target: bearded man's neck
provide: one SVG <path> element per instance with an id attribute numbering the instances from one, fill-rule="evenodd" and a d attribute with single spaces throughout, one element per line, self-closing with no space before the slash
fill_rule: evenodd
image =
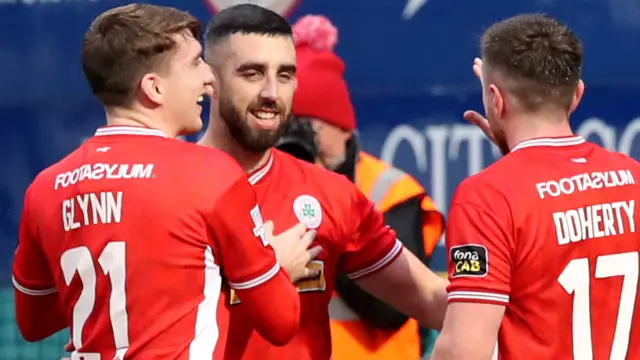
<path id="1" fill-rule="evenodd" d="M 271 149 L 258 153 L 249 151 L 245 149 L 228 134 L 225 136 L 220 131 L 216 131 L 210 126 L 207 130 L 204 135 L 198 143 L 200 145 L 217 149 L 223 151 L 231 156 L 237 161 L 247 174 L 250 174 L 261 167 L 266 164 L 271 154 Z"/>

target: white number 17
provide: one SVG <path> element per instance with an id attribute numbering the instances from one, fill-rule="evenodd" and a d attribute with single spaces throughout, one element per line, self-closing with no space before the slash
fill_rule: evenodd
<path id="1" fill-rule="evenodd" d="M 609 360 L 625 360 L 628 349 L 631 328 L 637 292 L 639 275 L 639 252 L 629 252 L 616 254 L 599 256 L 596 260 L 595 273 L 595 279 L 601 279 L 616 276 L 622 276 L 623 280 L 613 341 Z M 572 330 L 573 334 L 573 353 L 574 359 L 587 360 L 593 360 L 593 349 L 591 333 L 590 304 L 590 271 L 588 258 L 573 259 L 565 268 L 558 280 L 561 285 L 569 294 L 573 294 Z"/>

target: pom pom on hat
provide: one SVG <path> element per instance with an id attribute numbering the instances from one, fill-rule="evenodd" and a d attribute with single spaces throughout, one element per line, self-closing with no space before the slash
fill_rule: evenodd
<path id="1" fill-rule="evenodd" d="M 326 17 L 317 15 L 307 15 L 298 20 L 292 27 L 294 40 L 296 45 L 298 70 L 297 72 L 298 86 L 295 92 L 292 111 L 294 115 L 312 117 L 348 131 L 354 130 L 356 126 L 355 116 L 348 89 L 343 76 L 345 68 L 344 63 L 333 51 L 338 39 L 338 30 Z"/>
<path id="2" fill-rule="evenodd" d="M 319 15 L 306 15 L 297 21 L 292 27 L 294 41 L 296 46 L 302 46 L 306 45 L 317 51 L 333 51 L 338 39 L 338 30 L 326 17 Z"/>

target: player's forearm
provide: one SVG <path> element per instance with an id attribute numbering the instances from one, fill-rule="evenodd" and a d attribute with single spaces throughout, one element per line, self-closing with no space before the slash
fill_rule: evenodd
<path id="1" fill-rule="evenodd" d="M 17 324 L 22 336 L 26 341 L 33 342 L 44 339 L 67 327 L 67 320 L 61 308 L 57 293 L 41 296 L 28 295 L 16 290 L 15 293 L 15 312 Z"/>
<path id="2" fill-rule="evenodd" d="M 432 359 L 441 360 L 492 360 L 496 347 L 498 334 L 506 306 L 486 303 L 455 301 L 449 304 L 447 311 L 444 327 L 437 339 Z"/>
<path id="3" fill-rule="evenodd" d="M 441 333 L 436 340 L 433 352 L 429 360 L 490 360 L 493 356 L 493 347 L 484 347 L 474 346 L 477 344 L 466 339 L 462 340 L 459 337 L 457 341 L 450 336 Z"/>
<path id="4" fill-rule="evenodd" d="M 279 273 L 268 281 L 256 287 L 245 290 L 237 290 L 238 295 L 242 302 L 243 310 L 248 313 L 249 317 L 253 322 L 255 328 L 261 336 L 271 343 L 277 346 L 281 346 L 289 342 L 299 329 L 300 313 L 300 299 L 298 293 L 285 272 L 281 269 Z"/>
<path id="5" fill-rule="evenodd" d="M 421 325 L 438 330 L 442 328 L 447 305 L 447 298 L 446 287 L 449 283 L 434 273 L 425 266 L 412 254 L 404 248 L 402 255 L 383 270 L 358 280 L 358 284 L 371 294 L 384 301 L 409 316 L 416 319 Z"/>
<path id="6" fill-rule="evenodd" d="M 464 344 L 457 344 L 448 337 L 441 334 L 437 338 L 435 344 L 434 349 L 431 356 L 428 360 L 449 360 L 462 359 L 456 355 L 456 346 L 464 346 Z"/>

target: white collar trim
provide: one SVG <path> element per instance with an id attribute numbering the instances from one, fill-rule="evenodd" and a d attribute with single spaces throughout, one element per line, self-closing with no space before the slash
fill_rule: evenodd
<path id="1" fill-rule="evenodd" d="M 268 160 L 266 164 L 260 169 L 255 172 L 251 175 L 249 177 L 249 184 L 254 185 L 262 179 L 270 170 L 273 164 L 273 151 L 270 155 Z"/>
<path id="2" fill-rule="evenodd" d="M 580 136 L 571 136 L 573 137 L 555 138 L 541 138 L 528 140 L 521 142 L 513 148 L 512 148 L 511 152 L 513 152 L 520 149 L 532 147 L 550 146 L 551 147 L 561 147 L 577 145 L 584 143 L 585 139 Z"/>
<path id="3" fill-rule="evenodd" d="M 145 128 L 141 127 L 127 126 L 109 126 L 103 127 L 97 129 L 94 135 L 97 136 L 122 135 L 142 135 L 151 136 L 168 137 L 163 131 L 156 129 Z"/>

